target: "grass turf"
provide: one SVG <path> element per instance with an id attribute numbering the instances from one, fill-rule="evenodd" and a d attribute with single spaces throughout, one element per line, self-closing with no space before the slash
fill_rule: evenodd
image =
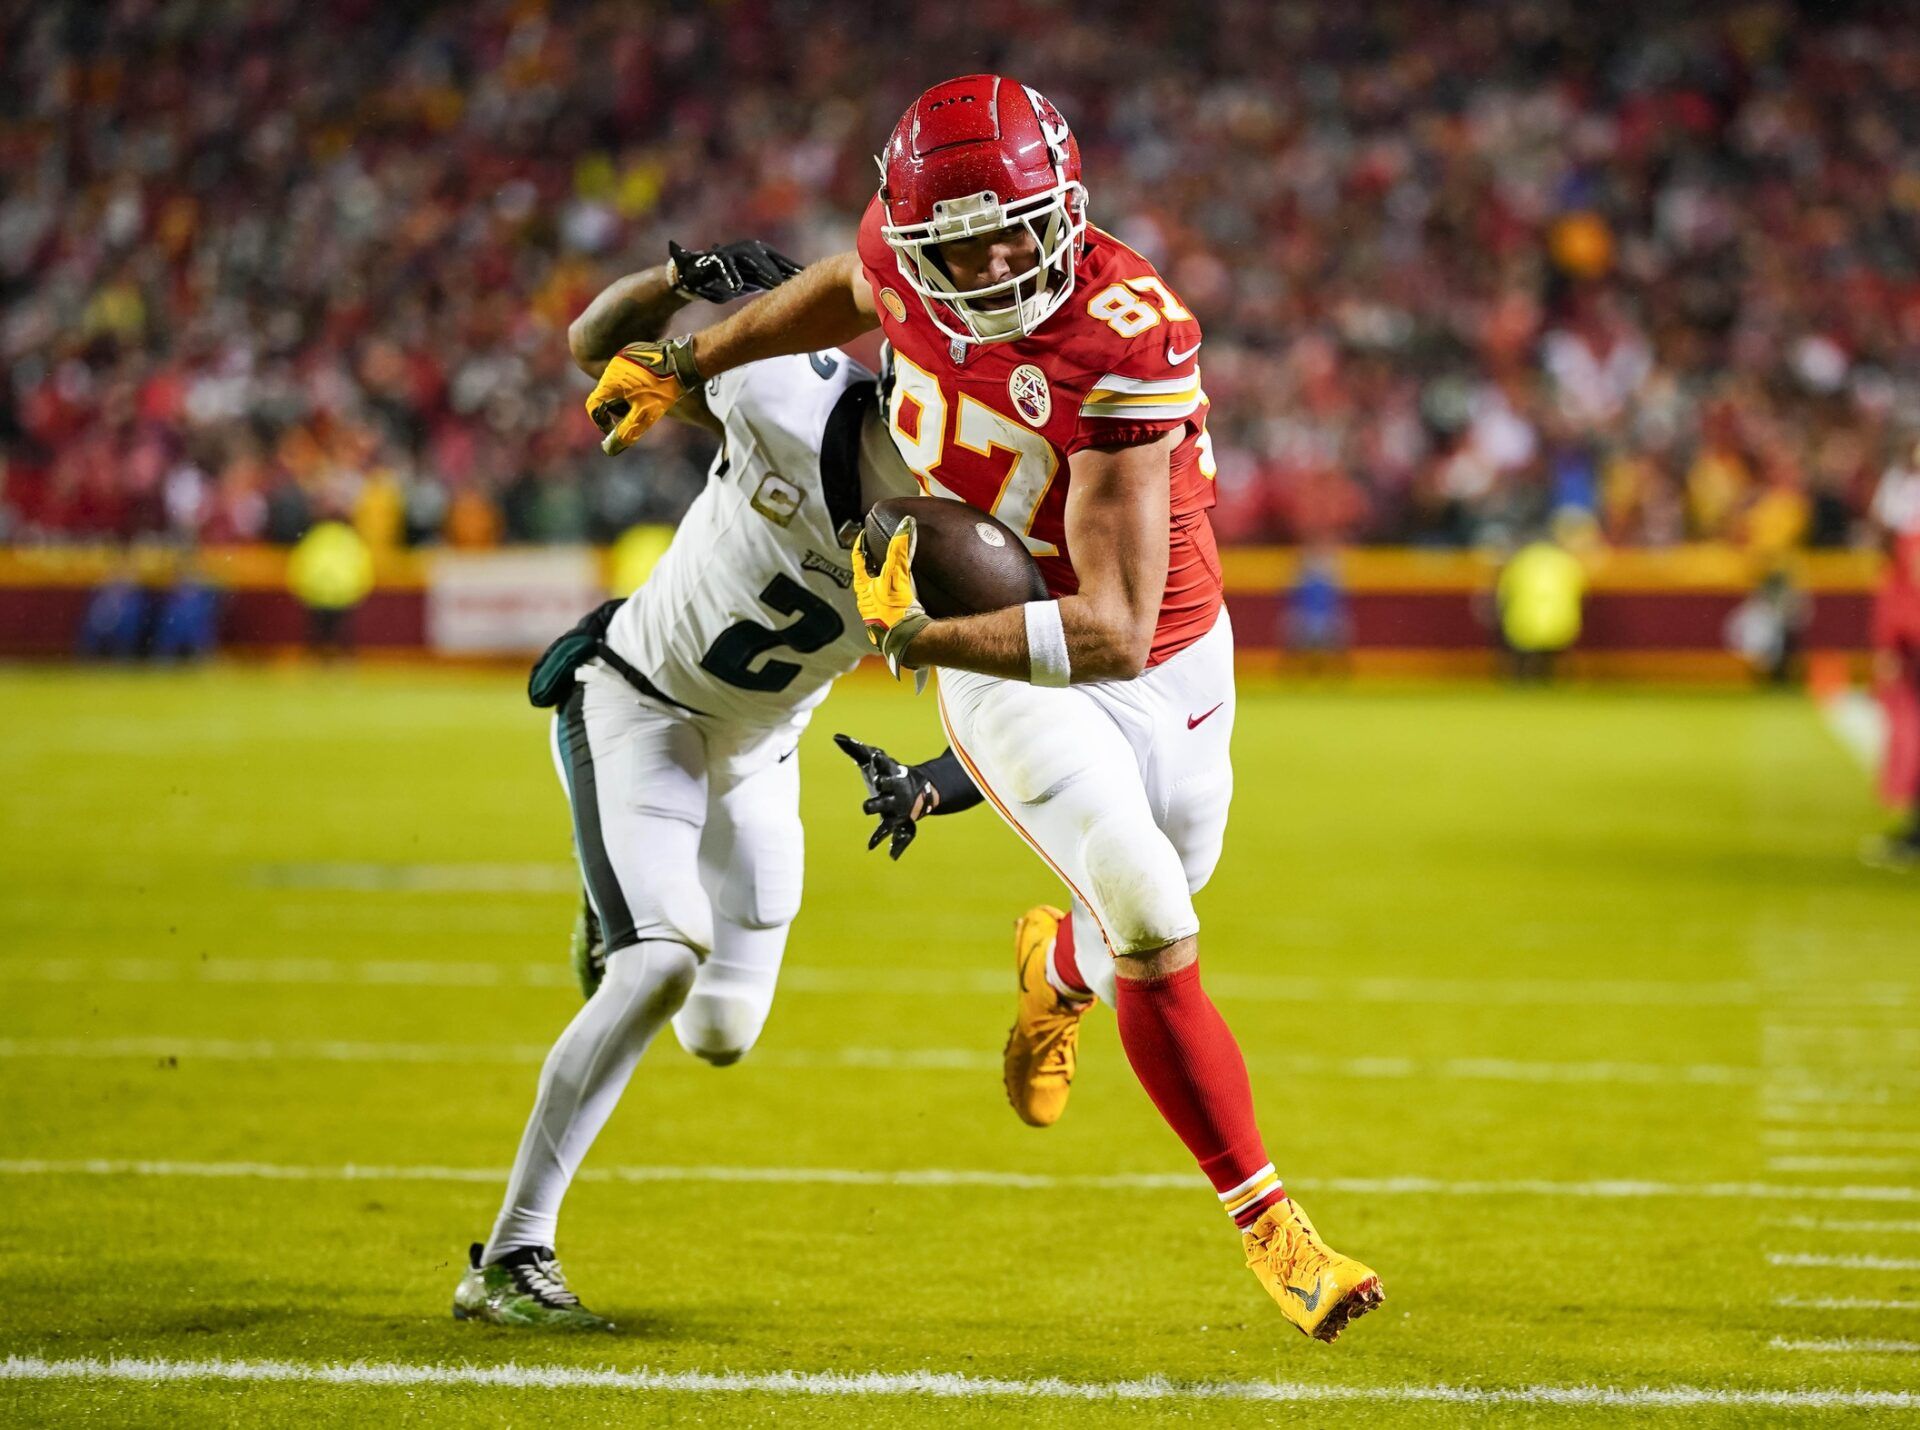
<path id="1" fill-rule="evenodd" d="M 1905 1389 L 1920 1361 L 1898 1350 L 1787 1350 L 1779 1342 L 1920 1342 L 1920 882 L 1857 867 L 1851 845 L 1872 820 L 1862 782 L 1802 701 L 1729 695 L 1434 688 L 1246 689 L 1236 732 L 1237 798 L 1224 864 L 1201 900 L 1208 981 L 1248 1052 L 1271 1153 L 1331 1240 L 1381 1269 L 1391 1300 L 1331 1349 L 1301 1340 L 1262 1298 L 1206 1188 L 1098 1182 L 1110 1174 L 1186 1175 L 1191 1164 L 1133 1083 L 1104 1012 L 1092 1017 L 1071 1112 L 1044 1135 L 1017 1125 L 998 1091 L 1013 913 L 1054 891 L 1040 866 L 987 811 L 931 824 L 899 867 L 867 853 L 856 777 L 826 737 L 843 728 L 918 757 L 938 739 L 930 701 L 857 680 L 831 698 L 802 746 L 810 881 L 772 1024 L 746 1064 L 717 1071 L 656 1044 L 588 1164 L 596 1173 L 569 1197 L 561 1247 L 576 1287 L 624 1328 L 617 1338 L 555 1339 L 455 1324 L 445 1313 L 466 1241 L 485 1235 L 546 1043 L 569 1017 L 567 822 L 538 717 L 506 677 L 345 669 L 108 674 L 0 671 L 0 1115 L 0 1243 L 11 1285 L 0 1307 L 0 1355 L 648 1368 L 668 1372 L 943 1372 L 1029 1381 L 1281 1382 L 1360 1387 L 1691 1386 L 1724 1389 Z M 1621 1409 L 1383 1402 L 1286 1408 L 1183 1399 L 1137 1404 L 613 1390 L 10 1380 L 6 1419 L 603 1421 L 988 1424 L 1360 1415 L 1389 1423 L 1576 1423 Z M 1021 1173 L 982 1185 L 822 1177 L 822 1171 Z M 1657 1195 L 1570 1195 L 1611 1178 L 1662 1184 Z M 1752 1423 L 1758 1408 L 1663 1411 L 1699 1423 Z M 1777 1264 L 1769 1257 L 1875 1258 L 1890 1265 Z M 1816 1309 L 1819 1299 L 1905 1305 Z"/>

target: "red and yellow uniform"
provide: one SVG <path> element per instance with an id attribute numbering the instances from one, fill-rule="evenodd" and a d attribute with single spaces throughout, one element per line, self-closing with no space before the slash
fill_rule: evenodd
<path id="1" fill-rule="evenodd" d="M 861 224 L 858 251 L 894 356 L 889 415 L 894 442 L 927 493 L 966 500 L 1024 534 L 1055 598 L 1079 589 L 1064 521 L 1072 455 L 1084 448 L 1136 444 L 1177 431 L 1183 434 L 1171 454 L 1171 513 L 1168 578 L 1148 663 L 1156 666 L 1211 630 L 1222 605 L 1220 563 L 1207 511 L 1215 502 L 1199 362 L 1201 327 L 1145 258 L 1099 229 L 1089 228 L 1073 295 L 1030 336 L 1009 342 L 959 346 L 937 328 L 905 281 L 880 230 L 884 214 L 876 199 Z"/>

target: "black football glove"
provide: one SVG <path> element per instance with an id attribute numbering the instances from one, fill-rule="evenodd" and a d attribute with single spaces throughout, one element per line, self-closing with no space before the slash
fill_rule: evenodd
<path id="1" fill-rule="evenodd" d="M 835 734 L 835 743 L 858 765 L 869 792 L 862 811 L 878 816 L 880 821 L 869 840 L 869 851 L 891 837 L 890 858 L 897 860 L 916 836 L 918 820 L 927 816 L 939 802 L 939 793 L 921 766 L 906 766 L 880 748 L 868 746 L 844 734 Z"/>
<path id="2" fill-rule="evenodd" d="M 689 250 L 670 240 L 669 254 L 674 273 L 674 291 L 688 300 L 699 298 L 718 305 L 750 293 L 768 291 L 800 272 L 802 267 L 757 239 L 721 245 L 706 251 Z"/>

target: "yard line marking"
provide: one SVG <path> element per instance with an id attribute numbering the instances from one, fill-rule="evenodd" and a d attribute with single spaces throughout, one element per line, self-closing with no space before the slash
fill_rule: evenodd
<path id="1" fill-rule="evenodd" d="M 203 1059 L 215 1061 L 266 1061 L 391 1062 L 421 1064 L 538 1063 L 547 1055 L 547 1045 L 194 1038 L 146 1036 L 91 1038 L 0 1038 L 0 1059 Z M 1761 1073 L 1755 1068 L 1709 1064 L 1531 1061 L 1477 1058 L 1435 1060 L 1372 1058 L 1334 1059 L 1305 1056 L 1254 1055 L 1247 1060 L 1254 1069 L 1364 1080 L 1427 1079 L 1562 1084 L 1751 1086 Z M 972 1049 L 850 1047 L 823 1051 L 762 1049 L 753 1056 L 756 1064 L 792 1068 L 977 1071 L 1000 1068 L 1001 1058 L 987 1051 Z"/>
<path id="2" fill-rule="evenodd" d="M 1775 1253 L 1767 1253 L 1768 1264 L 1778 1267 L 1824 1268 L 1903 1271 L 1920 1270 L 1920 1258 L 1897 1258 L 1868 1254 Z"/>
<path id="3" fill-rule="evenodd" d="M 1159 1377 L 1125 1381 L 1083 1382 L 1054 1378 L 1024 1380 L 938 1372 L 761 1372 L 630 1370 L 508 1363 L 495 1365 L 371 1362 L 309 1364 L 285 1361 L 175 1360 L 124 1357 L 51 1359 L 14 1354 L 0 1362 L 0 1379 L 16 1381 L 118 1381 L 144 1383 L 206 1381 L 407 1387 L 427 1385 L 557 1389 L 608 1389 L 650 1392 L 765 1394 L 825 1397 L 983 1397 L 1102 1402 L 1232 1401 L 1269 1403 L 1344 1402 L 1687 1408 L 1709 1406 L 1908 1409 L 1920 1407 L 1920 1396 L 1906 1390 L 1717 1388 L 1690 1386 L 1525 1385 L 1510 1387 L 1466 1387 L 1442 1383 L 1370 1386 L 1268 1381 L 1178 1382 Z M 1906 1342 L 1863 1342 L 1864 1347 L 1908 1347 Z M 1811 1348 L 1823 1343 L 1788 1343 L 1786 1348 Z"/>
<path id="4" fill-rule="evenodd" d="M 1793 1340 L 1776 1336 L 1769 1344 L 1772 1349 L 1799 1352 L 1838 1354 L 1920 1354 L 1920 1342 L 1883 1339 L 1862 1339 L 1848 1338 Z"/>
<path id="5" fill-rule="evenodd" d="M 1877 1299 L 1854 1297 L 1828 1297 L 1810 1298 L 1783 1296 L 1776 1299 L 1774 1303 L 1777 1307 L 1792 1309 L 1825 1310 L 1920 1310 L 1920 1300 L 1900 1299 Z"/>
<path id="6" fill-rule="evenodd" d="M 1790 1103 L 1824 1112 L 1836 1107 L 1884 1109 L 1895 1101 L 1891 1087 L 1870 1085 L 1864 1086 L 1842 1087 L 1828 1085 L 1767 1083 L 1762 1090 L 1763 1096 L 1783 1106 Z M 1779 1070 L 1768 1068 L 1770 1076 Z"/>
<path id="7" fill-rule="evenodd" d="M 1533 1006 L 1755 1006 L 1768 992 L 1758 983 L 1611 980 L 1330 978 L 1224 973 L 1215 976 L 1221 995 L 1244 1001 Z M 559 961 L 520 963 L 425 960 L 258 959 L 224 957 L 192 960 L 59 958 L 0 963 L 0 977 L 10 981 L 80 982 L 84 981 L 278 983 L 419 983 L 430 986 L 572 985 L 572 974 Z M 1005 995 L 1005 976 L 985 971 L 913 972 L 890 967 L 792 968 L 783 973 L 783 991 L 811 994 Z M 1821 996 L 1837 1006 L 1920 1009 L 1920 985 L 1878 981 L 1822 988 Z"/>
<path id="8" fill-rule="evenodd" d="M 1799 1229 L 1838 1232 L 1920 1234 L 1920 1220 L 1860 1220 L 1796 1216 L 1784 1218 L 1772 1219 L 1770 1225 Z"/>
<path id="9" fill-rule="evenodd" d="M 1920 1132 L 1836 1129 L 1823 1130 L 1768 1130 L 1761 1133 L 1763 1145 L 1778 1147 L 1820 1146 L 1846 1148 L 1920 1149 Z"/>
<path id="10" fill-rule="evenodd" d="M 577 867 L 562 863 L 338 863 L 262 864 L 251 870 L 247 881 L 256 887 L 334 892 L 383 892 L 485 894 L 538 894 L 578 891 L 581 880 Z"/>
<path id="11" fill-rule="evenodd" d="M 1195 1173 L 1050 1174 L 984 1169 L 917 1168 L 889 1169 L 646 1165 L 581 1169 L 577 1179 L 602 1182 L 784 1184 L 920 1187 L 997 1187 L 1027 1189 L 1197 1190 L 1205 1184 Z M 1297 1178 L 1299 1188 L 1363 1195 L 1446 1195 L 1466 1197 L 1542 1196 L 1608 1200 L 1659 1199 L 1773 1200 L 1786 1196 L 1822 1201 L 1920 1204 L 1920 1186 L 1795 1186 L 1761 1183 L 1681 1183 L 1616 1180 L 1562 1182 L 1543 1179 L 1473 1181 L 1407 1176 L 1388 1178 Z M 507 1169 L 346 1164 L 338 1165 L 95 1158 L 0 1160 L 0 1176 L 116 1176 L 303 1181 L 405 1181 L 498 1183 L 507 1179 Z"/>
<path id="12" fill-rule="evenodd" d="M 1792 1155 L 1767 1158 L 1767 1170 L 1777 1172 L 1842 1172 L 1865 1171 L 1899 1171 L 1920 1167 L 1920 1159 L 1894 1156 L 1855 1155 L 1838 1156 Z"/>
<path id="13" fill-rule="evenodd" d="M 1832 1127 L 1845 1128 L 1865 1126 L 1869 1128 L 1911 1124 L 1885 1110 L 1872 1107 L 1768 1104 L 1762 1107 L 1763 1120 L 1779 1123 L 1798 1124 L 1804 1127 Z M 1767 1096 L 1776 1095 L 1769 1089 Z"/>

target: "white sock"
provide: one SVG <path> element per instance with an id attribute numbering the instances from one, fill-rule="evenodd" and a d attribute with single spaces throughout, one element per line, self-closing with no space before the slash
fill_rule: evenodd
<path id="1" fill-rule="evenodd" d="M 650 1040 L 680 1006 L 692 984 L 697 964 L 693 951 L 680 943 L 650 941 L 611 952 L 602 984 L 557 1039 L 542 1068 L 535 1105 L 524 1132 L 500 1212 L 481 1260 L 488 1265 L 510 1250 L 531 1246 L 554 1247 L 559 1209 L 572 1178 L 613 1109 Z"/>
<path id="2" fill-rule="evenodd" d="M 1076 898 L 1072 904 L 1069 916 L 1073 924 L 1074 960 L 1088 991 L 1109 1007 L 1114 1006 L 1116 976 L 1111 956 L 1107 952 L 1105 941 L 1094 918 Z M 1087 994 L 1068 985 L 1058 973 L 1051 948 L 1044 964 L 1045 975 L 1055 991 L 1068 1000 L 1084 999 Z"/>

